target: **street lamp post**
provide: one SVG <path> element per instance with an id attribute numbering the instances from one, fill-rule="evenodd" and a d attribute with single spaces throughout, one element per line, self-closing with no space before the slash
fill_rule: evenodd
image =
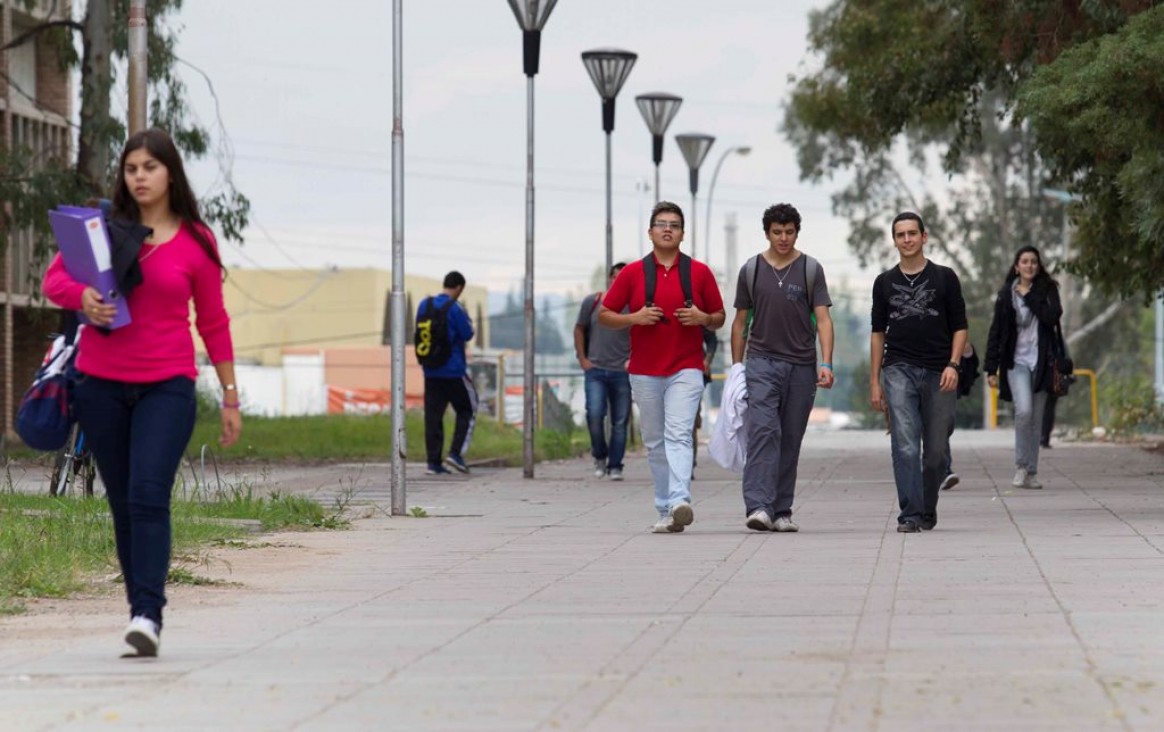
<path id="1" fill-rule="evenodd" d="M 689 185 L 692 201 L 689 226 L 687 227 L 691 234 L 691 256 L 696 259 L 697 253 L 696 199 L 698 188 L 698 177 L 699 169 L 715 140 L 715 136 L 699 133 L 678 134 L 675 139 L 689 168 Z"/>
<path id="2" fill-rule="evenodd" d="M 652 136 L 652 157 L 655 167 L 655 202 L 661 201 L 660 182 L 660 165 L 662 161 L 665 133 L 682 104 L 682 98 L 671 94 L 659 92 L 654 92 L 636 96 L 636 102 Z"/>
<path id="3" fill-rule="evenodd" d="M 404 240 L 404 146 L 403 109 L 403 54 L 402 49 L 403 23 L 402 0 L 393 0 L 392 26 L 393 122 L 391 142 L 392 193 L 391 216 L 392 257 L 390 305 L 391 385 L 392 457 L 391 480 L 391 515 L 404 515 L 406 508 L 406 464 L 407 450 L 405 400 L 405 312 L 406 302 L 404 270 L 405 263 Z"/>
<path id="4" fill-rule="evenodd" d="M 710 268 L 711 264 L 710 254 L 711 248 L 711 239 L 710 235 L 711 225 L 711 216 L 714 190 L 720 169 L 728 156 L 733 153 L 743 156 L 748 155 L 751 151 L 750 146 L 734 146 L 724 151 L 718 160 L 713 172 L 708 191 L 705 222 L 705 247 L 706 251 L 704 261 Z M 731 275 L 730 271 L 727 276 Z"/>
<path id="5" fill-rule="evenodd" d="M 523 474 L 525 478 L 534 478 L 534 432 L 536 383 L 535 368 L 534 234 L 534 77 L 538 73 L 541 31 L 558 0 L 507 0 L 523 33 L 523 69 L 527 79 L 526 223 L 524 291 L 523 409 Z"/>
<path id="6" fill-rule="evenodd" d="M 602 100 L 603 129 L 606 136 L 606 215 L 605 272 L 609 272 L 613 263 L 612 186 L 611 136 L 614 128 L 615 116 L 615 99 L 625 82 L 637 59 L 637 53 L 618 49 L 606 48 L 588 51 L 581 54 L 582 60 Z"/>

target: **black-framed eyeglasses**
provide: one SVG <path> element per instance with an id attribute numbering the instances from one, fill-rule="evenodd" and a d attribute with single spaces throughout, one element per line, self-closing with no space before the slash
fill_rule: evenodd
<path id="1" fill-rule="evenodd" d="M 652 227 L 664 230 L 672 230 L 679 231 L 683 230 L 683 225 L 681 222 L 673 221 L 657 221 L 652 223 Z"/>

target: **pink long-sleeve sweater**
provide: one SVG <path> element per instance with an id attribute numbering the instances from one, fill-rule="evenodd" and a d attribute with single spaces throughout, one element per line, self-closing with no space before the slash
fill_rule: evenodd
<path id="1" fill-rule="evenodd" d="M 184 224 L 170 241 L 158 245 L 144 244 L 139 255 L 144 281 L 127 296 L 132 322 L 107 334 L 89 328 L 78 352 L 76 368 L 83 373 L 100 378 L 132 383 L 149 383 L 180 376 L 197 377 L 190 323 L 190 299 L 194 300 L 197 328 L 213 364 L 233 360 L 233 347 L 229 327 L 229 317 L 224 307 L 221 270 L 206 254 L 191 233 L 188 224 Z M 84 285 L 70 277 L 57 253 L 45 274 L 42 287 L 46 297 L 63 308 L 81 311 Z M 206 231 L 213 243 L 213 235 Z"/>

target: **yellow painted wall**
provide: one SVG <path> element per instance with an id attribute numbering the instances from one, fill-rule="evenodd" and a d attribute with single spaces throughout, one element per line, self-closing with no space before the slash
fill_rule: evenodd
<path id="1" fill-rule="evenodd" d="M 281 364 L 283 348 L 377 346 L 382 345 L 386 302 L 392 285 L 391 273 L 384 270 L 365 269 L 275 270 L 231 269 L 224 284 L 224 298 L 230 318 L 236 360 L 273 366 Z M 459 300 L 468 312 L 480 337 L 487 343 L 487 290 L 470 282 Z M 410 338 L 415 311 L 423 297 L 441 292 L 441 280 L 405 275 L 405 292 L 411 296 L 411 312 L 406 315 Z M 204 351 L 200 338 L 194 338 L 200 353 Z"/>

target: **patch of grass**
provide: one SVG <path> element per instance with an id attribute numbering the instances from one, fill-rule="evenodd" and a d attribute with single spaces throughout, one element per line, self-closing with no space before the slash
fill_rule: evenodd
<path id="1" fill-rule="evenodd" d="M 95 576 L 119 573 L 110 512 L 104 498 L 60 497 L 19 493 L 10 487 L 0 493 L 0 615 L 22 611 L 22 599 L 36 597 L 64 597 L 92 588 Z M 251 533 L 244 521 L 256 522 L 266 530 L 293 529 L 337 529 L 347 527 L 343 501 L 328 509 L 307 497 L 281 494 L 262 495 L 247 483 L 224 484 L 217 490 L 179 480 L 172 505 L 173 557 L 170 581 L 187 584 L 205 584 L 214 582 L 195 573 L 190 566 L 206 561 L 206 547 L 241 542 Z"/>
<path id="2" fill-rule="evenodd" d="M 419 506 L 413 506 L 407 511 L 411 516 L 417 518 L 425 518 L 429 516 L 428 512 L 423 507 Z"/>
<path id="3" fill-rule="evenodd" d="M 232 461 L 242 460 L 263 461 L 294 460 L 309 462 L 349 461 L 386 461 L 391 459 L 392 432 L 390 415 L 321 415 L 273 418 L 245 416 L 242 437 L 237 444 L 224 450 L 217 446 L 220 424 L 216 415 L 209 414 L 199 417 L 190 445 L 190 452 L 197 452 L 201 445 L 212 445 L 221 460 Z M 520 429 L 485 418 L 477 421 L 474 430 L 471 459 L 475 460 L 494 459 L 512 467 L 522 463 L 522 433 Z M 570 434 L 542 428 L 535 431 L 535 460 L 555 460 L 582 454 L 589 447 L 585 430 L 574 429 Z M 407 454 L 414 460 L 425 455 L 423 413 L 417 409 L 406 413 Z M 446 418 L 446 435 L 452 434 L 453 418 L 451 414 Z"/>

